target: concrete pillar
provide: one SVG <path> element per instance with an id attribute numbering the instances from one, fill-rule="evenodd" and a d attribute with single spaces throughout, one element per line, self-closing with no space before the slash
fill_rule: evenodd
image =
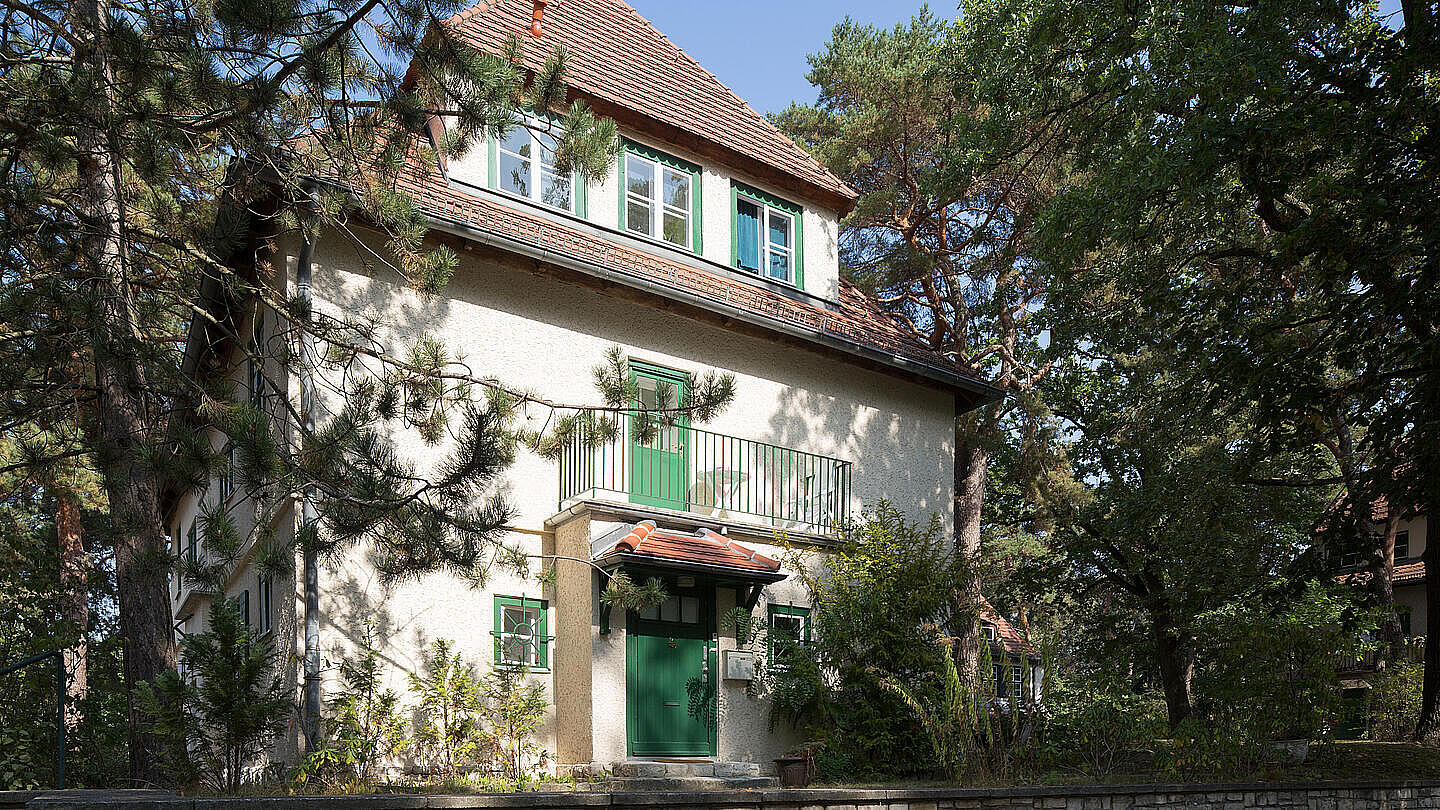
<path id="1" fill-rule="evenodd" d="M 555 608 L 553 663 L 554 698 L 556 717 L 556 758 L 559 765 L 586 764 L 592 761 L 592 638 L 596 621 L 592 608 L 592 584 L 596 573 L 584 561 L 590 558 L 591 527 L 588 513 L 583 512 L 554 527 L 553 540 L 546 538 L 547 554 L 557 555 L 551 600 Z"/>

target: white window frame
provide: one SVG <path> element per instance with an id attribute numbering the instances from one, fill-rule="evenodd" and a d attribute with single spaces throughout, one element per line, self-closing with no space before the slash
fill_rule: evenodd
<path id="1" fill-rule="evenodd" d="M 257 577 L 257 626 L 259 635 L 270 633 L 273 627 L 272 605 L 273 601 L 273 582 L 270 577 L 260 573 Z"/>
<path id="2" fill-rule="evenodd" d="M 741 191 L 737 196 L 737 206 L 741 200 L 756 206 L 762 215 L 756 219 L 760 232 L 757 236 L 757 243 L 760 253 L 758 270 L 751 270 L 737 261 L 737 268 L 743 272 L 751 272 L 763 278 L 791 285 L 796 284 L 795 224 L 796 214 L 776 207 Z M 782 217 L 787 221 L 786 232 L 787 246 L 779 246 L 770 240 L 771 232 L 770 220 L 772 216 Z M 772 276 L 770 259 L 772 252 L 783 254 L 786 258 L 787 275 L 783 278 Z"/>
<path id="3" fill-rule="evenodd" d="M 224 452 L 226 457 L 225 464 L 218 478 L 219 498 L 222 505 L 227 504 L 236 491 L 235 461 L 235 446 L 233 442 L 226 445 Z"/>
<path id="4" fill-rule="evenodd" d="M 677 169 L 655 159 L 628 150 L 623 153 L 626 181 L 622 190 L 622 203 L 626 208 L 626 232 L 661 242 L 667 245 L 692 250 L 694 222 L 695 192 L 694 173 Z M 631 174 L 630 165 L 631 160 L 648 165 L 652 170 L 652 197 L 648 198 L 633 194 L 629 187 Z M 682 209 L 672 205 L 664 198 L 665 178 L 666 171 L 684 177 L 688 187 L 687 198 L 687 208 Z M 668 212 L 676 213 L 684 217 L 684 243 L 672 242 L 664 237 L 664 215 Z M 628 207 L 633 202 L 643 202 L 650 212 L 648 231 L 636 230 L 628 212 Z"/>
<path id="5" fill-rule="evenodd" d="M 502 604 L 500 608 L 502 615 L 501 627 L 504 627 L 506 611 L 515 610 L 521 611 L 523 615 L 533 612 L 536 616 L 536 620 L 530 624 L 531 633 L 526 634 L 500 631 L 499 635 L 500 643 L 500 655 L 497 665 L 515 667 L 525 666 L 534 669 L 541 668 L 542 653 L 541 646 L 548 644 L 549 640 L 544 630 L 548 624 L 547 608 L 538 602 L 533 605 Z M 533 660 L 529 661 L 518 661 L 510 659 L 509 654 L 512 646 L 506 642 L 521 641 L 517 648 L 526 650 Z"/>
<path id="6" fill-rule="evenodd" d="M 548 170 L 542 158 L 544 151 L 540 138 L 542 134 L 552 138 L 557 136 L 541 131 L 555 128 L 542 125 L 531 119 L 526 119 L 525 123 L 510 129 L 510 135 L 523 131 L 529 138 L 532 155 L 528 158 L 506 148 L 506 139 L 494 134 L 496 153 L 495 167 L 497 175 L 494 179 L 493 187 L 502 193 L 572 214 L 576 213 L 577 198 L 576 179 L 573 174 L 563 177 L 553 169 L 553 162 Z M 523 195 L 507 187 L 501 167 L 506 156 L 529 163 L 528 194 Z M 558 206 L 543 200 L 544 177 L 547 171 L 558 179 L 562 179 L 569 186 L 568 207 Z"/>

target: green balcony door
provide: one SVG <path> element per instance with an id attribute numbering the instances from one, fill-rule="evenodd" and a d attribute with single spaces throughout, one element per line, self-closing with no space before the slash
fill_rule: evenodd
<path id="1" fill-rule="evenodd" d="M 635 756 L 713 756 L 715 752 L 715 681 L 718 675 L 715 646 L 712 637 L 714 586 L 708 588 L 710 600 L 704 599 L 701 591 L 677 591 L 667 583 L 670 598 L 663 604 L 640 614 L 631 613 L 626 646 L 626 719 L 628 755 Z M 691 691 L 700 699 L 692 712 Z"/>
<path id="2" fill-rule="evenodd" d="M 629 492 L 632 502 L 684 511 L 688 510 L 690 485 L 688 421 L 682 416 L 669 425 L 661 423 L 647 436 L 639 435 L 633 425 L 628 438 L 630 459 Z M 637 408 L 654 409 L 673 409 L 684 400 L 688 378 L 680 372 L 631 361 L 631 369 L 638 391 Z"/>

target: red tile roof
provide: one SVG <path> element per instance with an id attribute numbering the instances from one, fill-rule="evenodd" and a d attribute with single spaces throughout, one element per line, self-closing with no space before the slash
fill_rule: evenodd
<path id="1" fill-rule="evenodd" d="M 979 376 L 919 342 L 862 290 L 841 279 L 839 308 L 835 311 L 800 301 L 764 286 L 636 248 L 618 239 L 607 238 L 530 211 L 522 204 L 505 204 L 493 195 L 475 194 L 450 186 L 433 161 L 412 158 L 396 185 L 413 197 L 423 213 L 459 222 L 477 231 L 507 237 L 544 248 L 549 253 L 576 259 L 681 291 L 701 300 L 744 310 L 777 324 L 799 327 L 951 375 L 966 377 L 984 386 Z"/>
<path id="2" fill-rule="evenodd" d="M 1031 644 L 1015 629 L 1013 625 L 993 608 L 987 600 L 982 603 L 980 611 L 981 621 L 992 626 L 995 630 L 996 640 L 1005 650 L 1008 655 L 1035 658 L 1036 654 Z"/>
<path id="3" fill-rule="evenodd" d="M 513 35 L 520 37 L 526 66 L 533 71 L 541 67 L 556 45 L 568 51 L 567 83 L 581 96 L 606 102 L 683 131 L 818 188 L 851 203 L 857 196 L 855 191 L 777 129 L 622 0 L 550 0 L 544 12 L 541 39 L 527 34 L 532 20 L 533 0 L 483 0 L 445 23 L 476 47 L 495 52 Z M 712 6 L 713 13 L 730 13 L 721 5 Z"/>
<path id="4" fill-rule="evenodd" d="M 1425 579 L 1425 563 L 1419 559 L 1413 561 L 1396 563 L 1392 575 L 1392 585 L 1396 586 L 1423 583 Z M 1362 585 L 1369 581 L 1370 574 L 1369 570 L 1361 569 L 1339 574 L 1336 578 L 1341 582 L 1347 584 Z"/>
<path id="5" fill-rule="evenodd" d="M 709 529 L 702 528 L 691 534 L 657 528 L 655 521 L 642 521 L 610 548 L 597 556 L 597 562 L 622 553 L 652 558 L 656 561 L 698 565 L 767 574 L 779 572 L 780 563 Z"/>

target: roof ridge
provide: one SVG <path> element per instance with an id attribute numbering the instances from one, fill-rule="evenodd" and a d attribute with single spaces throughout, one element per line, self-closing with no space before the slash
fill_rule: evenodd
<path id="1" fill-rule="evenodd" d="M 629 4 L 628 0 L 616 0 L 630 13 L 653 30 L 676 50 L 679 55 L 686 59 L 699 70 L 708 76 L 742 106 L 754 113 L 769 129 L 801 150 L 823 171 L 828 174 L 839 183 L 846 184 L 844 180 L 840 178 L 801 144 L 797 143 L 772 123 L 766 114 L 760 112 L 752 106 L 732 88 L 675 42 L 652 22 Z"/>
<path id="2" fill-rule="evenodd" d="M 806 148 L 784 132 L 625 0 L 551 0 L 543 25 L 546 30 L 542 39 L 524 34 L 520 26 L 530 24 L 529 0 L 475 0 L 473 5 L 448 17 L 442 24 L 473 45 L 493 52 L 507 36 L 520 35 L 525 63 L 533 70 L 544 58 L 543 50 L 552 43 L 565 45 L 571 52 L 573 66 L 565 81 L 571 92 L 609 105 L 634 116 L 644 130 L 652 122 L 696 138 L 724 160 L 739 159 L 743 167 L 753 162 L 764 169 L 757 174 L 766 177 L 773 173 L 783 185 L 801 184 L 824 203 L 843 213 L 853 206 L 858 192 Z"/>

